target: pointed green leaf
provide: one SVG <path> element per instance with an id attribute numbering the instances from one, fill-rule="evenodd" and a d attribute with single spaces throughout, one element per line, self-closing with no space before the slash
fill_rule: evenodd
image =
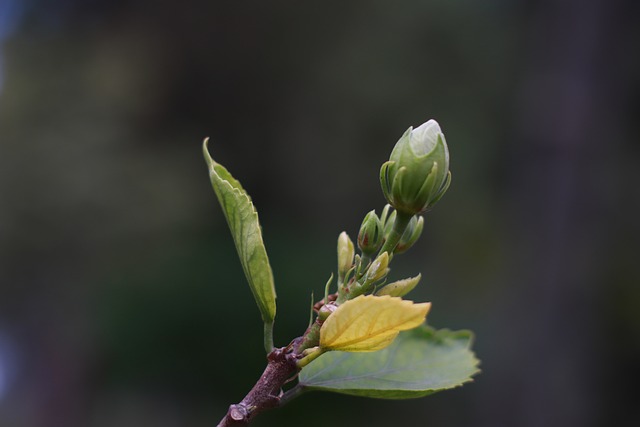
<path id="1" fill-rule="evenodd" d="M 471 377 L 479 372 L 478 361 L 470 348 L 473 337 L 470 331 L 461 331 L 437 330 L 424 326 L 400 334 L 391 346 L 377 352 L 367 353 L 328 352 L 306 366 L 300 373 L 299 380 L 303 389 L 329 391 L 346 394 L 377 398 L 394 399 L 405 399 L 425 396 L 441 390 L 457 387 L 467 382 L 471 381 Z"/>
<path id="2" fill-rule="evenodd" d="M 394 297 L 403 297 L 416 287 L 419 282 L 421 278 L 421 274 L 418 274 L 417 276 L 396 281 L 388 284 L 376 291 L 374 295 L 379 296 L 388 295 Z"/>
<path id="3" fill-rule="evenodd" d="M 276 311 L 276 297 L 273 277 L 262 235 L 257 212 L 250 198 L 239 182 L 221 165 L 215 162 L 209 154 L 207 144 L 209 140 L 205 140 L 203 147 L 204 156 L 207 163 L 213 188 L 221 205 L 235 243 L 243 269 L 262 316 L 263 321 L 267 324 L 272 324 L 274 320 Z"/>

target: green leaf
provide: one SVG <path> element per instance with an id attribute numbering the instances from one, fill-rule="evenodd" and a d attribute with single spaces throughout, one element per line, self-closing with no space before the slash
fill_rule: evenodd
<path id="1" fill-rule="evenodd" d="M 467 382 L 471 381 L 471 377 L 479 372 L 478 361 L 470 348 L 473 338 L 471 331 L 461 331 L 437 330 L 424 326 L 400 334 L 390 346 L 383 350 L 372 353 L 329 352 L 321 356 L 303 369 L 299 376 L 300 386 L 305 390 L 320 390 L 368 397 L 390 399 L 404 399 L 422 397 L 441 390 L 457 387 Z"/>
<path id="2" fill-rule="evenodd" d="M 374 294 L 378 296 L 389 295 L 395 297 L 403 297 L 416 287 L 419 282 L 421 278 L 421 274 L 418 274 L 417 276 L 410 278 L 400 280 L 387 284 L 383 287 L 379 289 Z"/>
<path id="3" fill-rule="evenodd" d="M 208 138 L 203 145 L 203 151 L 208 167 L 213 188 L 221 205 L 235 243 L 243 269 L 262 316 L 263 321 L 267 324 L 272 324 L 274 320 L 276 311 L 276 295 L 273 277 L 262 235 L 257 212 L 249 196 L 238 181 L 221 165 L 215 162 L 208 152 Z"/>

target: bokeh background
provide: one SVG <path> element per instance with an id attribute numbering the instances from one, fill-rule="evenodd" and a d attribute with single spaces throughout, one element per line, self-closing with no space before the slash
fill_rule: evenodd
<path id="1" fill-rule="evenodd" d="M 258 416 L 255 426 L 399 425 L 452 426 L 610 426 L 636 419 L 640 373 L 640 198 L 640 119 L 640 2 L 609 0 L 513 0 L 301 1 L 0 0 L 0 425 L 8 427 L 211 426 L 250 389 L 264 367 L 260 320 L 208 178 L 199 144 L 210 135 L 212 153 L 247 187 L 259 211 L 278 289 L 277 344 L 284 345 L 307 326 L 309 293 L 319 294 L 335 263 L 335 241 L 342 229 L 355 236 L 364 213 L 384 205 L 376 174 L 405 128 L 435 117 L 446 133 L 452 157 L 453 185 L 444 199 L 426 218 L 425 234 L 412 251 L 395 259 L 392 278 L 423 273 L 423 282 L 413 298 L 434 303 L 429 323 L 438 327 L 474 329 L 483 373 L 465 387 L 414 401 L 378 401 L 320 393 L 305 395 L 285 408 Z"/>

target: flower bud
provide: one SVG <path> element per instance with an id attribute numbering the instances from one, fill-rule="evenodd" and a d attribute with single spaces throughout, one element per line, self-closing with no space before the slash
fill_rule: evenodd
<path id="1" fill-rule="evenodd" d="M 338 275 L 342 279 L 353 265 L 355 250 L 353 243 L 349 237 L 346 232 L 342 232 L 339 236 L 337 245 L 338 267 Z"/>
<path id="2" fill-rule="evenodd" d="M 325 321 L 329 316 L 331 314 L 337 309 L 337 306 L 333 303 L 329 303 L 324 305 L 318 310 L 318 317 L 321 321 Z"/>
<path id="3" fill-rule="evenodd" d="M 368 270 L 364 278 L 364 283 L 369 284 L 373 283 L 385 277 L 388 272 L 389 257 L 387 252 L 384 252 L 376 258 L 371 265 Z"/>
<path id="4" fill-rule="evenodd" d="M 391 205 L 398 211 L 409 214 L 416 214 L 424 212 L 429 209 L 441 198 L 448 188 L 451 178 L 449 170 L 449 153 L 445 138 L 436 120 L 430 120 L 415 129 L 411 127 L 406 131 L 396 144 L 390 156 L 390 160 L 382 165 L 380 173 L 380 179 L 384 195 Z"/>
<path id="5" fill-rule="evenodd" d="M 424 223 L 424 219 L 421 215 L 420 217 L 414 216 L 409 223 L 398 244 L 394 250 L 394 254 L 400 254 L 406 252 L 418 239 L 422 233 Z"/>
<path id="6" fill-rule="evenodd" d="M 394 297 L 402 297 L 414 289 L 419 282 L 421 278 L 421 274 L 417 274 L 419 275 L 414 277 L 396 281 L 388 284 L 383 287 L 374 294 L 378 296 L 388 295 Z"/>
<path id="7" fill-rule="evenodd" d="M 362 223 L 358 236 L 358 246 L 364 255 L 371 255 L 381 248 L 383 240 L 382 226 L 380 220 L 373 209 L 365 217 Z"/>

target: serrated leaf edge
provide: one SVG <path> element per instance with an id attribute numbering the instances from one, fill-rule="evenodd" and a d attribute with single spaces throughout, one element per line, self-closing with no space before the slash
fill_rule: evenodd
<path id="1" fill-rule="evenodd" d="M 224 166 L 216 162 L 211 156 L 208 149 L 209 138 L 206 138 L 203 143 L 203 152 L 208 168 L 210 176 L 215 174 L 216 178 L 216 182 L 212 181 L 213 187 L 217 197 L 221 205 L 223 213 L 231 231 L 233 240 L 240 257 L 240 262 L 257 304 L 264 322 L 268 324 L 272 324 L 276 313 L 276 308 L 275 299 L 277 298 L 272 270 L 269 261 L 261 231 L 261 227 L 257 211 L 253 203 L 251 198 L 238 180 L 233 177 Z M 259 245 L 255 245 L 264 251 L 268 273 L 270 288 L 273 298 L 266 294 L 258 295 L 258 288 L 254 283 L 252 275 L 247 264 L 246 266 L 244 260 L 249 258 L 246 245 L 239 243 L 236 239 L 226 210 L 222 202 L 221 189 L 217 188 L 217 185 L 226 186 L 228 190 L 246 200 L 250 207 L 251 221 L 255 221 L 257 225 L 257 232 L 253 232 L 251 236 L 257 235 Z M 242 230 L 243 224 L 238 232 L 242 235 Z M 273 307 L 272 311 L 269 306 L 270 302 Z M 217 171 L 218 167 L 222 171 Z"/>
<path id="2" fill-rule="evenodd" d="M 390 389 L 378 390 L 380 395 L 376 396 L 375 389 L 335 389 L 327 387 L 308 385 L 300 381 L 298 385 L 303 392 L 322 391 L 368 398 L 391 400 L 401 400 L 418 398 L 427 396 L 441 391 L 454 389 L 461 387 L 466 384 L 474 382 L 474 377 L 483 372 L 479 367 L 481 362 L 477 357 L 472 348 L 475 339 L 475 335 L 472 331 L 465 329 L 454 331 L 446 328 L 440 329 L 436 329 L 426 324 L 420 327 L 403 333 L 419 334 L 426 336 L 430 336 L 437 342 L 442 342 L 446 339 L 450 339 L 458 341 L 461 339 L 466 339 L 465 349 L 471 353 L 471 359 L 473 370 L 467 377 L 456 384 L 435 389 L 417 390 Z M 331 368 L 332 365 L 326 367 L 313 376 L 317 376 Z M 344 351 L 344 358 L 349 357 L 350 353 Z"/>

